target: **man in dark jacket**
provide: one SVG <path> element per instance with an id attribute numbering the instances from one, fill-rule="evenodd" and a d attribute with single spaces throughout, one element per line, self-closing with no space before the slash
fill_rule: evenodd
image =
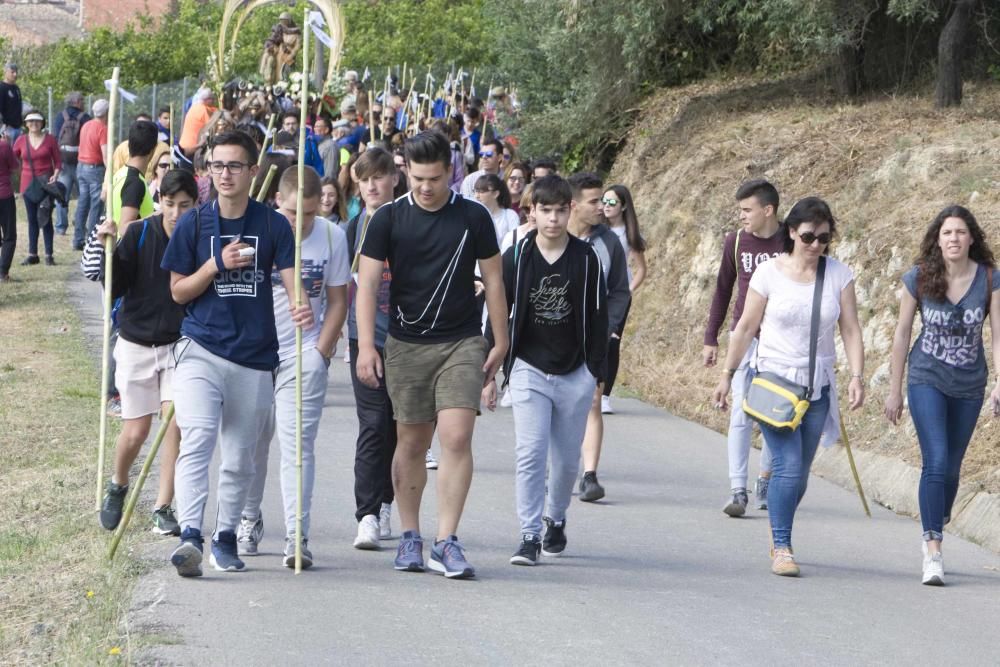
<path id="1" fill-rule="evenodd" d="M 574 200 L 569 225 L 570 233 L 591 245 L 599 256 L 607 286 L 608 296 L 607 306 L 610 336 L 615 337 L 625 317 L 631 297 L 627 273 L 627 258 L 617 237 L 604 222 L 602 206 L 603 182 L 595 173 L 578 173 L 569 178 Z M 599 383 L 589 417 L 583 445 L 584 474 L 580 482 L 580 501 L 593 502 L 604 497 L 605 491 L 596 478 L 603 437 L 603 417 L 601 413 L 601 396 L 603 392 L 603 383 Z"/>
<path id="2" fill-rule="evenodd" d="M 58 180 L 66 187 L 67 204 L 56 203 L 56 217 L 55 232 L 64 236 L 68 227 L 68 202 L 72 196 L 74 187 L 77 183 L 77 169 L 80 139 L 80 131 L 83 125 L 91 119 L 84 111 L 84 99 L 82 93 L 73 91 L 66 96 L 66 108 L 54 118 L 53 131 L 60 148 L 62 167 Z"/>
<path id="3" fill-rule="evenodd" d="M 18 68 L 14 62 L 6 62 L 4 69 L 3 79 L 0 83 L 0 125 L 6 126 L 2 129 L 6 134 L 9 141 L 12 146 L 20 134 L 23 121 L 23 105 L 20 88 L 17 84 Z"/>
<path id="4" fill-rule="evenodd" d="M 99 520 L 105 529 L 114 530 L 118 525 L 128 487 L 128 473 L 149 433 L 153 415 L 162 409 L 164 415 L 173 398 L 172 382 L 175 346 L 186 310 L 172 299 L 170 288 L 170 272 L 160 267 L 162 259 L 178 218 L 196 204 L 198 192 L 193 175 L 184 170 L 171 170 L 163 177 L 160 190 L 162 214 L 128 226 L 113 252 L 112 297 L 122 299 L 117 315 L 120 331 L 114 354 L 117 362 L 115 380 L 121 395 L 123 427 L 116 445 L 113 475 L 108 482 Z M 172 419 L 161 447 L 160 486 L 153 516 L 154 530 L 160 534 L 180 535 L 180 530 L 172 509 L 174 468 L 179 449 L 180 430 Z M 115 223 L 108 221 L 97 227 L 90 237 L 81 262 L 86 276 L 93 280 L 103 280 L 104 239 L 108 235 L 116 236 Z"/>
<path id="5" fill-rule="evenodd" d="M 567 233 L 573 195 L 568 182 L 557 176 L 547 176 L 533 184 L 532 201 L 536 229 L 505 252 L 503 259 L 505 292 L 511 307 L 509 326 L 510 348 L 504 364 L 506 382 L 510 385 L 516 437 L 516 499 L 522 542 L 509 561 L 516 565 L 535 565 L 540 553 L 552 557 L 561 556 L 566 546 L 565 528 L 567 511 L 576 478 L 587 421 L 598 381 L 603 379 L 609 332 L 605 281 L 598 253 L 589 244 Z M 490 411 L 496 408 L 497 391 L 495 379 L 483 391 L 483 402 Z M 551 466 L 546 476 L 546 463 L 551 453 Z M 487 339 L 493 334 L 490 326 L 486 328 Z"/>

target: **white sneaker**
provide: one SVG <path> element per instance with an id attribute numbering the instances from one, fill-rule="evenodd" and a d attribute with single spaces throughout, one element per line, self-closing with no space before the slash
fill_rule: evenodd
<path id="1" fill-rule="evenodd" d="M 925 556 L 923 563 L 923 571 L 922 582 L 924 585 L 937 586 L 944 586 L 943 555 L 939 552 L 932 555 Z"/>
<path id="2" fill-rule="evenodd" d="M 378 518 L 374 515 L 365 515 L 359 523 L 357 536 L 353 543 L 354 548 L 364 550 L 375 550 L 379 548 L 379 523 Z"/>
<path id="3" fill-rule="evenodd" d="M 432 449 L 428 449 L 425 456 L 425 465 L 427 469 L 434 470 L 438 470 L 438 461 L 434 456 L 431 450 Z"/>
<path id="4" fill-rule="evenodd" d="M 346 345 L 343 356 L 343 361 L 346 363 L 350 363 L 350 347 Z"/>
<path id="5" fill-rule="evenodd" d="M 382 503 L 379 518 L 379 535 L 380 539 L 387 539 L 391 537 L 391 527 L 390 523 L 391 519 L 391 503 Z"/>
<path id="6" fill-rule="evenodd" d="M 500 407 L 504 408 L 508 408 L 512 407 L 512 398 L 510 389 L 508 388 L 504 393 L 500 401 Z"/>
<path id="7" fill-rule="evenodd" d="M 606 396 L 602 396 L 601 401 L 601 414 L 614 414 L 614 411 L 611 405 L 610 401 L 610 397 Z"/>

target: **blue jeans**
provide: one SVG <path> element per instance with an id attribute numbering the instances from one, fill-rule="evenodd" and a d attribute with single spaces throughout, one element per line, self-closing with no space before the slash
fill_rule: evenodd
<path id="1" fill-rule="evenodd" d="M 908 385 L 909 409 L 916 429 L 922 456 L 922 469 L 918 492 L 919 507 L 925 540 L 942 540 L 944 517 L 950 516 L 957 493 L 962 462 L 976 425 L 984 400 L 983 396 L 973 399 L 950 397 L 930 385 Z"/>
<path id="2" fill-rule="evenodd" d="M 66 189 L 67 204 L 65 206 L 59 203 L 55 204 L 56 213 L 55 230 L 61 234 L 67 230 L 68 226 L 68 212 L 69 204 L 77 177 L 77 165 L 69 165 L 63 163 L 58 180 Z"/>
<path id="3" fill-rule="evenodd" d="M 77 180 L 79 192 L 79 196 L 74 223 L 74 246 L 79 247 L 84 244 L 89 234 L 97 224 L 99 217 L 103 211 L 103 203 L 100 198 L 103 183 L 105 175 L 105 167 L 101 165 L 92 165 L 80 162 L 77 166 Z"/>
<path id="4" fill-rule="evenodd" d="M 772 458 L 772 473 L 768 494 L 768 509 L 774 547 L 791 549 L 791 536 L 794 514 L 806 491 L 810 469 L 818 447 L 830 407 L 830 385 L 822 389 L 820 398 L 811 402 L 798 429 L 793 432 L 781 432 L 766 425 L 761 425 L 762 433 Z"/>

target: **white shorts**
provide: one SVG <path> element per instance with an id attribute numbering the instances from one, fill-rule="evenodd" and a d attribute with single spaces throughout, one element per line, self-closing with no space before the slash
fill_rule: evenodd
<path id="1" fill-rule="evenodd" d="M 115 381 L 120 395 L 123 419 L 134 419 L 159 412 L 162 402 L 173 401 L 172 380 L 174 366 L 173 351 L 173 343 L 160 346 L 149 346 L 136 344 L 119 337 L 114 350 L 114 357 L 116 362 Z"/>

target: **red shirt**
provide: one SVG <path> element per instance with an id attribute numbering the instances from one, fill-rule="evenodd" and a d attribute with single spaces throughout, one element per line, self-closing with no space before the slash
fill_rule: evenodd
<path id="1" fill-rule="evenodd" d="M 0 140 L 0 199 L 6 199 L 13 196 L 13 191 L 11 181 L 11 175 L 18 165 L 17 159 L 15 157 L 9 141 Z"/>
<path id="2" fill-rule="evenodd" d="M 93 119 L 82 126 L 80 131 L 78 160 L 82 163 L 93 165 L 104 165 L 103 151 L 108 139 L 108 129 L 107 124 L 99 119 Z"/>
<path id="3" fill-rule="evenodd" d="M 24 193 L 30 185 L 32 178 L 32 163 L 34 167 L 34 176 L 51 177 L 56 171 L 61 169 L 61 161 L 60 152 L 55 138 L 50 134 L 46 134 L 38 148 L 31 147 L 31 161 L 28 157 L 28 148 L 29 133 L 23 133 L 16 141 L 13 148 L 14 155 L 21 161 L 21 170 L 20 193 Z"/>

